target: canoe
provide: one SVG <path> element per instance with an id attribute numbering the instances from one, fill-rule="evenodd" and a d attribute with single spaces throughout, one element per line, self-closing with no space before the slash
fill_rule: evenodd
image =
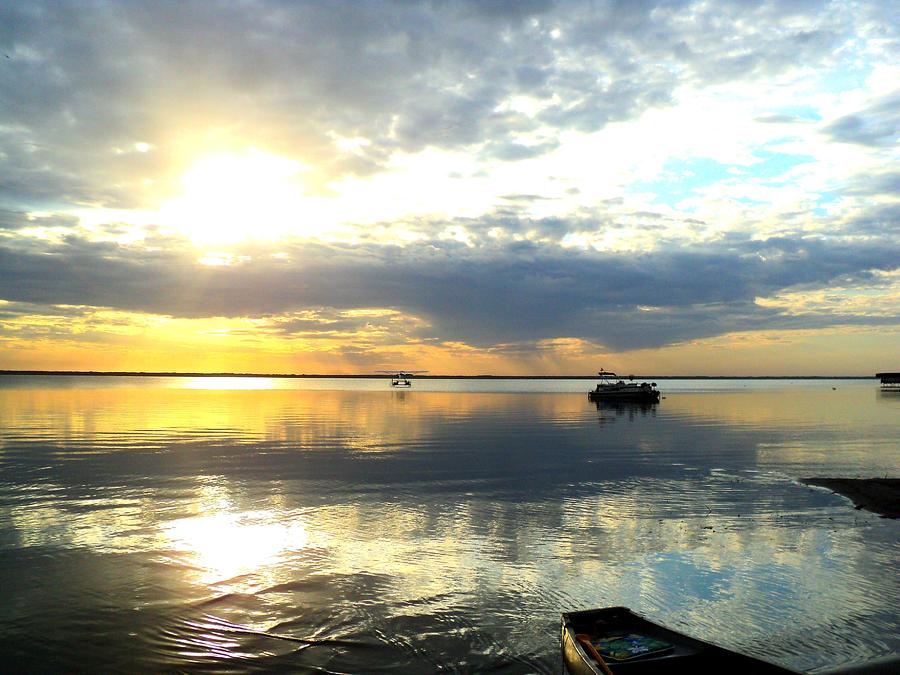
<path id="1" fill-rule="evenodd" d="M 736 675 L 740 673 L 769 674 L 798 672 L 691 637 L 651 621 L 623 607 L 610 607 L 562 614 L 561 644 L 563 660 L 568 673 L 572 675 L 607 675 L 656 673 L 696 675 L 702 673 Z"/>

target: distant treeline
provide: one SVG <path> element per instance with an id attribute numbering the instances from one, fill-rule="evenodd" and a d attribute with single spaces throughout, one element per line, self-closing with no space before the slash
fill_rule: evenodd
<path id="1" fill-rule="evenodd" d="M 0 370 L 0 375 L 80 376 L 125 377 L 216 377 L 322 379 L 326 378 L 357 379 L 383 379 L 388 376 L 381 374 L 304 374 L 266 373 L 203 372 L 125 371 L 68 371 L 46 370 Z M 617 375 L 622 379 L 663 380 L 681 379 L 702 380 L 719 380 L 736 379 L 759 380 L 810 380 L 833 379 L 874 379 L 875 376 L 842 376 L 830 375 L 810 376 L 806 375 L 788 376 L 761 376 L 739 375 L 716 376 L 704 375 L 629 375 Z M 415 379 L 466 379 L 549 380 L 597 379 L 598 375 L 415 375 Z"/>

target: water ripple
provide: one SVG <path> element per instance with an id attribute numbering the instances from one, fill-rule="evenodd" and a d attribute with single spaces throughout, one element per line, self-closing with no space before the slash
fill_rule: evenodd
<path id="1" fill-rule="evenodd" d="M 570 393 L 423 391 L 354 390 L 344 381 L 342 390 L 216 391 L 145 388 L 0 389 L 0 567 L 5 593 L 0 624 L 8 648 L 0 659 L 2 671 L 47 671 L 46 654 L 60 655 L 52 667 L 62 671 L 323 672 L 559 672 L 558 625 L 560 611 L 623 604 L 694 635 L 804 670 L 860 661 L 900 651 L 899 524 L 854 509 L 844 498 L 797 483 L 799 475 L 900 475 L 895 406 L 860 395 L 852 386 L 799 393 L 796 387 L 705 392 L 671 389 L 659 407 L 593 406 L 579 386 Z"/>

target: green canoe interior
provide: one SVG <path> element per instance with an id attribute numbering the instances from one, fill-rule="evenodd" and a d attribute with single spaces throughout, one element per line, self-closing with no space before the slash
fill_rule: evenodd
<path id="1" fill-rule="evenodd" d="M 691 637 L 652 622 L 622 606 L 562 614 L 562 651 L 566 667 L 571 675 L 592 675 L 605 673 L 602 667 L 577 640 L 578 635 L 588 636 L 593 644 L 601 639 L 624 635 L 637 635 L 670 644 L 671 648 L 621 661 L 611 657 L 604 659 L 612 673 L 720 673 L 728 671 L 763 673 L 792 673 L 796 672 L 750 656 L 731 651 Z"/>

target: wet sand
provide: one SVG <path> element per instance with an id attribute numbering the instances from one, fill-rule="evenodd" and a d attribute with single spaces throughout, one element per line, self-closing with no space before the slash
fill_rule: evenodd
<path id="1" fill-rule="evenodd" d="M 878 478 L 858 479 L 813 477 L 801 479 L 803 483 L 827 488 L 852 500 L 858 509 L 865 509 L 889 518 L 900 518 L 900 478 Z"/>

